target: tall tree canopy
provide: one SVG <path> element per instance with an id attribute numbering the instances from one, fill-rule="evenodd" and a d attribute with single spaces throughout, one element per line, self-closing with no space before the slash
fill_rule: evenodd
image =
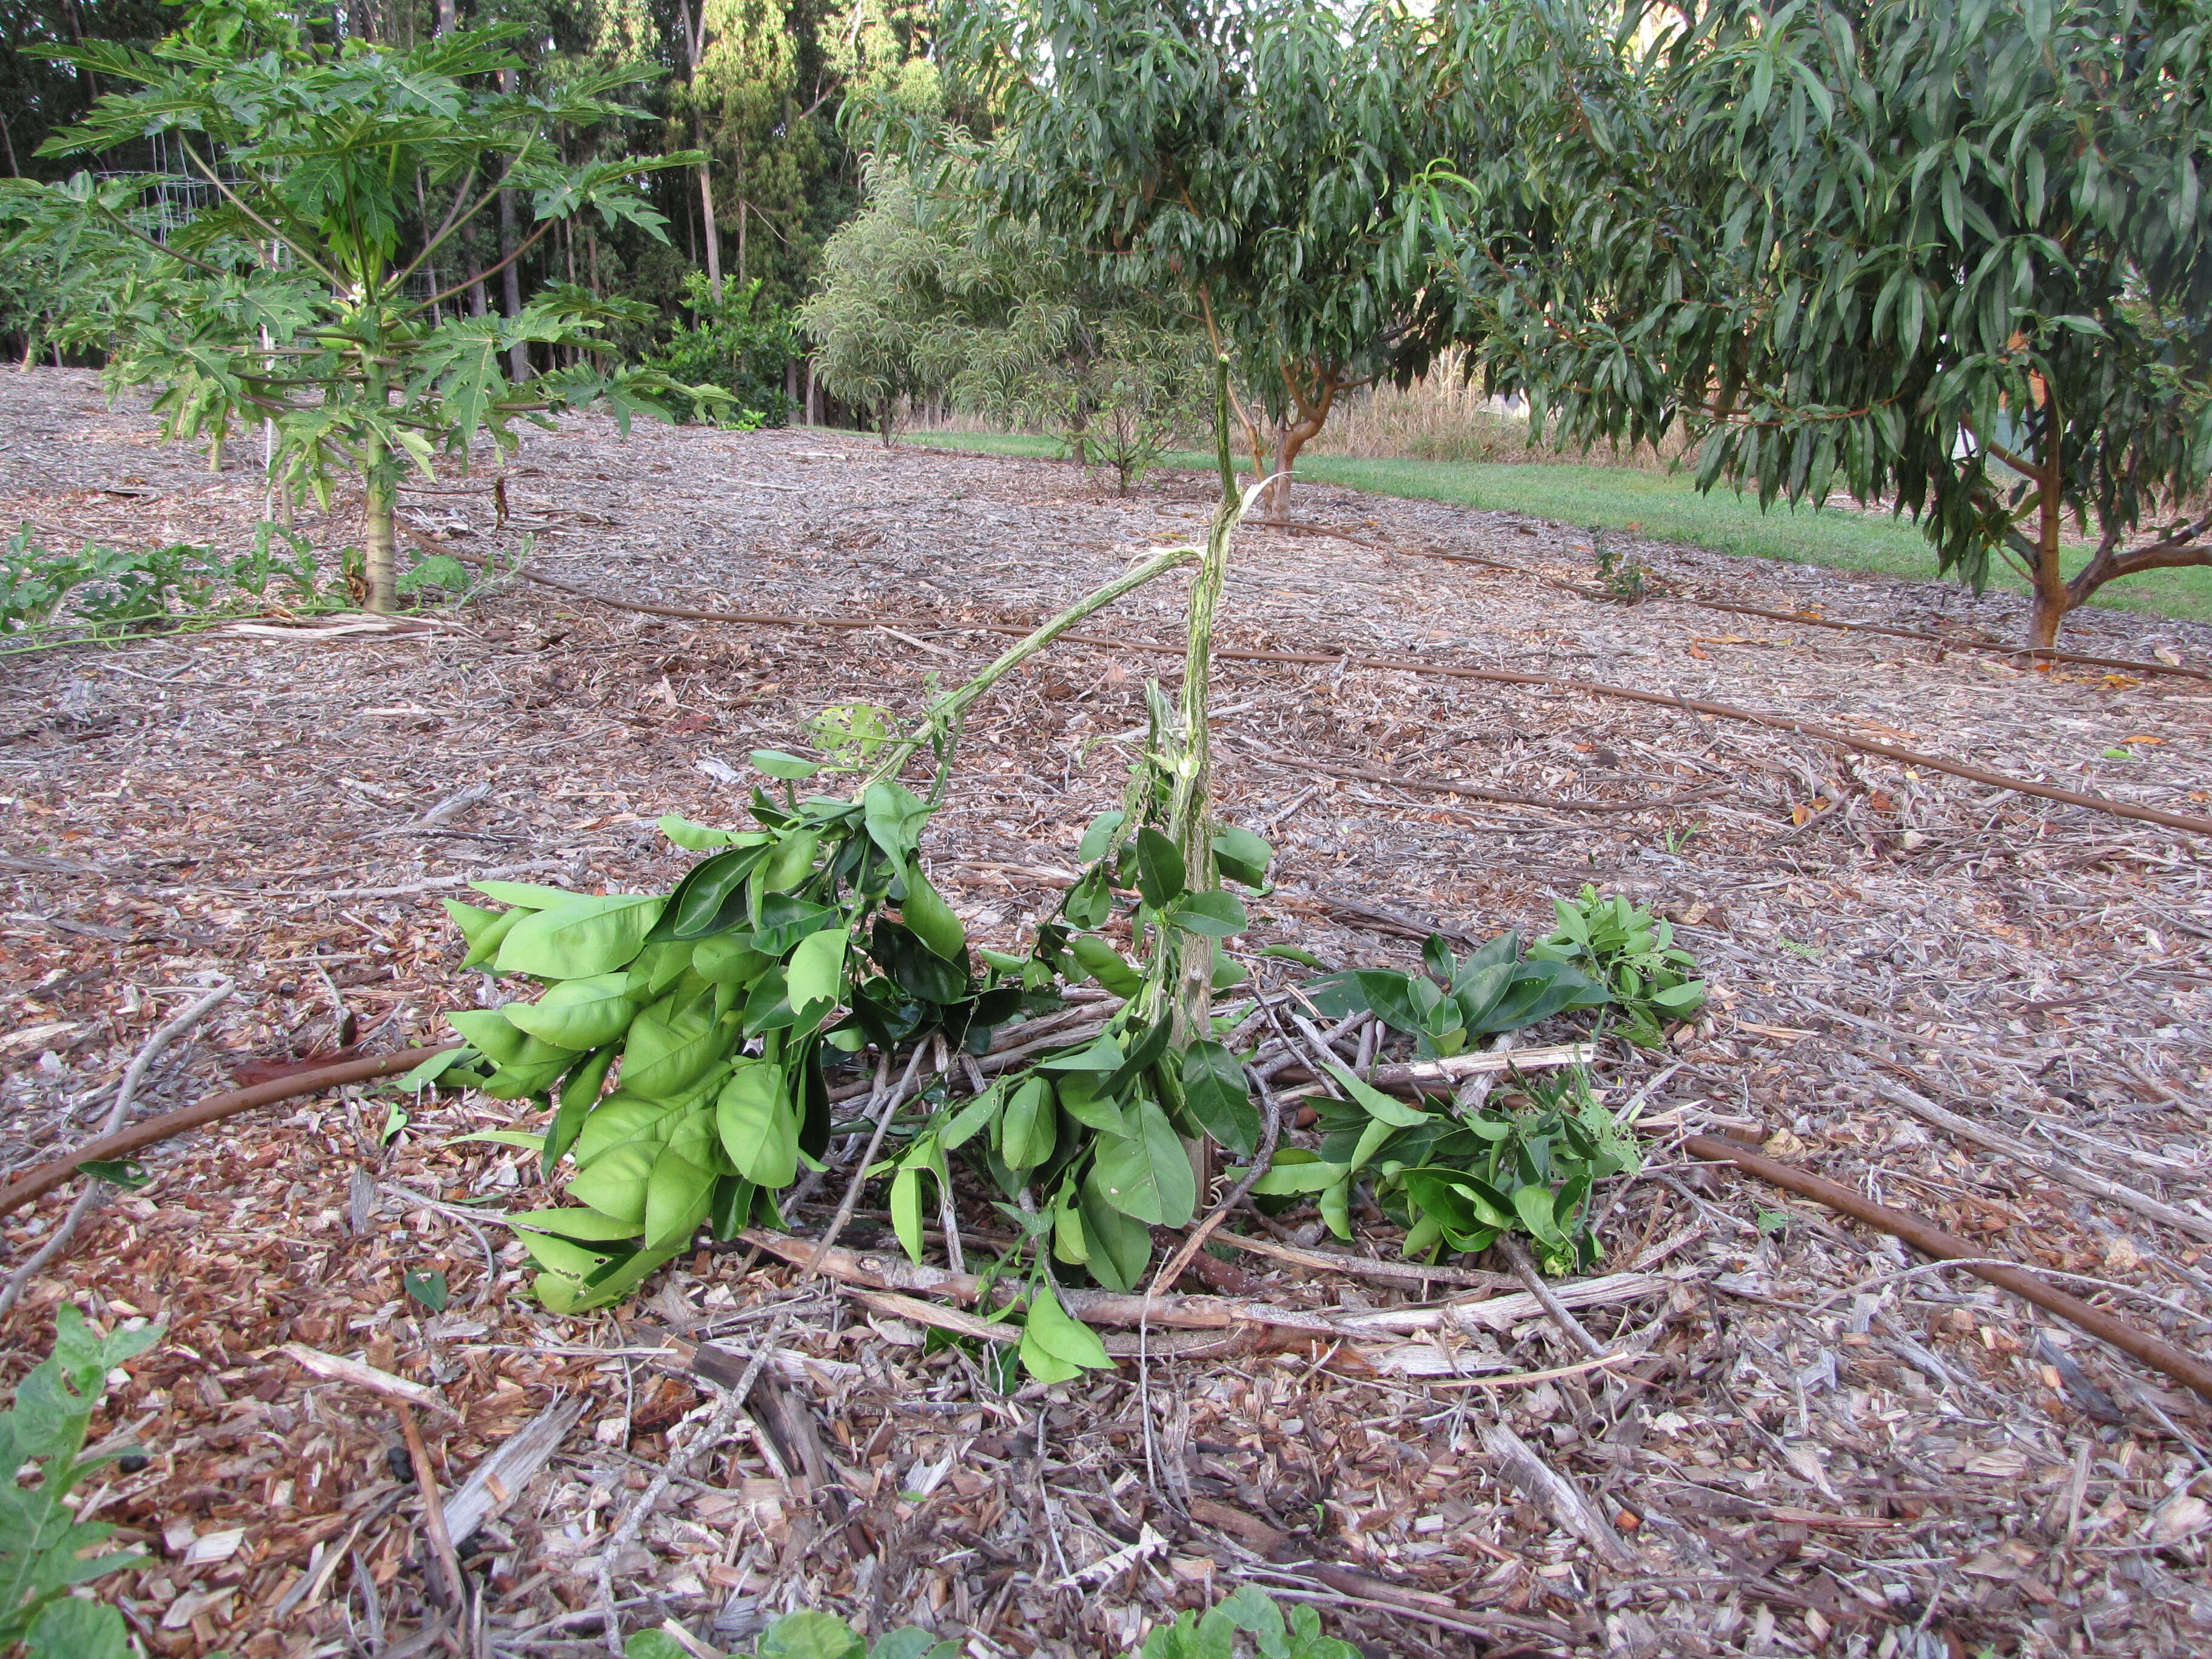
<path id="1" fill-rule="evenodd" d="M 2212 562 L 2203 493 L 2212 466 L 2212 227 L 2203 188 L 2212 167 L 2212 4 L 2206 0 L 1804 0 L 1778 7 L 1728 0 L 1620 9 L 1582 0 L 1516 0 L 1442 12 L 1436 85 L 1460 130 L 1512 128 L 1520 142 L 1467 170 L 1457 270 L 1471 339 L 1501 385 L 1526 389 L 1566 439 L 1656 439 L 1680 423 L 1701 440 L 1700 485 L 1729 477 L 1772 499 L 1824 501 L 1833 489 L 1920 518 L 1947 568 L 1979 586 L 2001 557 L 2033 589 L 2033 642 L 2050 647 L 2064 615 L 2110 580 L 2149 568 Z M 2091 539 L 2087 562 L 2065 570 L 2071 533 Z"/>

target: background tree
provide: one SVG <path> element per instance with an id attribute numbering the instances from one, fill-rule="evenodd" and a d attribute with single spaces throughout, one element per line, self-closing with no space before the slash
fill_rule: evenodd
<path id="1" fill-rule="evenodd" d="M 836 396 L 870 410 L 888 443 L 902 405 L 934 398 L 970 413 L 1055 433 L 1080 464 L 1097 458 L 1114 465 L 1125 489 L 1182 429 L 1203 427 L 1210 371 L 1202 336 L 1149 297 L 1091 277 L 1090 264 L 1037 225 L 992 214 L 973 191 L 921 192 L 902 167 L 878 164 L 864 211 L 830 240 L 818 291 L 799 310 L 799 323 L 817 343 L 817 376 Z"/>
<path id="2" fill-rule="evenodd" d="M 514 62 L 498 44 L 507 29 L 460 31 L 391 52 L 360 41 L 321 45 L 269 0 L 204 0 L 152 52 L 97 42 L 70 49 L 72 58 L 128 91 L 106 94 L 82 123 L 46 141 L 49 154 L 87 154 L 132 137 L 168 134 L 210 189 L 204 206 L 178 226 L 148 228 L 143 175 L 16 187 L 28 244 L 63 241 L 104 252 L 100 276 L 79 299 L 80 325 L 112 344 L 111 386 L 154 385 L 167 434 L 220 446 L 243 424 L 270 422 L 272 484 L 328 502 L 335 474 L 352 471 L 363 485 L 368 598 L 373 609 L 390 609 L 394 597 L 393 506 L 400 478 L 443 451 L 465 462 L 480 434 L 512 447 L 514 421 L 603 401 L 626 421 L 673 388 L 665 374 L 595 367 L 610 310 L 577 287 L 549 288 L 507 319 L 441 313 L 439 304 L 497 272 L 482 270 L 429 294 L 415 287 L 416 275 L 504 189 L 527 195 L 536 226 L 508 260 L 584 210 L 659 234 L 660 221 L 629 183 L 641 171 L 689 163 L 687 155 L 562 163 L 549 136 L 556 125 L 584 129 L 620 111 L 600 94 L 635 77 L 629 70 L 574 78 L 557 98 L 487 90 Z M 502 372 L 502 353 L 530 341 L 580 354 L 569 366 L 517 382 Z M 436 206 L 423 210 L 413 189 L 419 177 Z"/>
<path id="3" fill-rule="evenodd" d="M 1440 330 L 1428 313 L 1451 296 L 1427 290 L 1426 221 L 1393 213 L 1395 196 L 1449 147 L 1424 100 L 1407 93 L 1431 26 L 1396 4 L 1334 5 L 1324 0 L 1229 0 L 1204 9 L 1154 0 L 957 0 L 944 43 L 958 95 L 999 123 L 996 142 L 955 159 L 1001 214 L 1037 224 L 1095 261 L 1100 276 L 1133 290 L 1174 295 L 1232 357 L 1243 395 L 1238 410 L 1258 475 L 1286 474 L 1341 395 L 1382 376 L 1408 380 L 1429 365 Z M 1266 510 L 1279 517 L 1287 501 L 1287 478 L 1269 490 Z"/>
<path id="4" fill-rule="evenodd" d="M 1444 13 L 1437 94 L 1462 128 L 1511 126 L 1519 146 L 1471 170 L 1458 267 L 1470 339 L 1500 387 L 1525 389 L 1564 439 L 1657 441 L 1679 422 L 1700 440 L 1699 487 L 1729 477 L 1771 500 L 1824 501 L 1834 489 L 1919 519 L 1948 570 L 1980 588 L 2000 556 L 2031 586 L 2033 644 L 2052 646 L 2063 617 L 2109 581 L 2146 569 L 2212 562 L 2202 496 L 2212 465 L 2212 218 L 2202 191 L 2212 165 L 2212 6 L 2201 0 L 1972 0 L 1960 5 L 1721 3 L 1628 9 L 1523 0 Z M 2069 526 L 2093 538 L 2091 556 L 2069 577 L 2061 556 Z"/>

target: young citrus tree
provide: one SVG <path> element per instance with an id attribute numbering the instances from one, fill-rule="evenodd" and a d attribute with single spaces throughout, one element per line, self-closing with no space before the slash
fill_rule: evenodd
<path id="1" fill-rule="evenodd" d="M 2063 617 L 2110 581 L 2149 569 L 2212 563 L 2203 492 L 2212 472 L 2212 216 L 2203 193 L 2212 156 L 2212 4 L 2198 0 L 1990 0 L 1936 7 L 1914 0 L 1601 6 L 1583 0 L 1522 0 L 1510 5 L 1455 4 L 1439 14 L 1439 75 L 1431 94 L 1459 127 L 1514 131 L 1516 146 L 1468 173 L 1457 228 L 1468 342 L 1504 386 L 1526 389 L 1567 440 L 1656 440 L 1678 422 L 1701 441 L 1700 488 L 1727 477 L 1771 500 L 1824 501 L 1833 489 L 1917 516 L 1948 570 L 1979 588 L 2003 559 L 2032 589 L 2031 644 L 2053 646 Z M 2077 565 L 2067 538 L 2091 544 Z"/>
<path id="2" fill-rule="evenodd" d="M 46 154 L 87 155 L 129 140 L 164 134 L 191 169 L 198 203 L 181 225 L 149 217 L 148 193 L 176 181 L 80 173 L 62 185 L 16 188 L 27 241 L 100 229 L 102 247 L 136 244 L 142 255 L 109 260 L 98 294 L 81 295 L 76 325 L 109 347 L 111 386 L 155 386 L 167 436 L 220 446 L 240 428 L 270 423 L 272 484 L 328 507 L 335 479 L 350 471 L 364 489 L 367 597 L 374 611 L 393 606 L 395 491 L 410 469 L 427 475 L 440 452 L 465 459 L 479 436 L 513 448 L 519 419 L 549 426 L 554 411 L 602 404 L 626 424 L 675 391 L 709 404 L 727 399 L 716 387 L 679 387 L 663 372 L 605 366 L 604 325 L 634 311 L 568 285 L 548 288 L 509 317 L 470 316 L 453 301 L 518 258 L 562 220 L 590 211 L 662 237 L 662 222 L 632 182 L 645 170 L 694 164 L 687 154 L 563 162 L 554 130 L 586 128 L 627 112 L 605 95 L 638 78 L 635 69 L 581 76 L 544 94 L 498 89 L 510 27 L 456 31 L 402 50 L 315 38 L 304 12 L 262 0 L 201 0 L 178 32 L 149 48 L 92 40 L 58 53 L 130 90 L 102 97 L 85 120 L 46 141 Z M 536 227 L 495 264 L 434 289 L 423 273 L 504 191 L 530 201 Z M 507 352 L 523 342 L 572 349 L 572 365 L 519 380 L 509 377 Z"/>

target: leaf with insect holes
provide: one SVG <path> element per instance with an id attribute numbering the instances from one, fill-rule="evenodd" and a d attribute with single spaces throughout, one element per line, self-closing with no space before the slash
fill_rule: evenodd
<path id="1" fill-rule="evenodd" d="M 433 1313 L 441 1312 L 449 1305 L 449 1290 L 444 1272 L 434 1269 L 407 1270 L 403 1275 L 403 1287 L 409 1297 Z"/>

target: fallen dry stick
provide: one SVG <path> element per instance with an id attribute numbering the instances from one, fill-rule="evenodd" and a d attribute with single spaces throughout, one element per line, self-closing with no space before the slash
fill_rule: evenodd
<path id="1" fill-rule="evenodd" d="M 0 1191 L 0 1215 L 7 1214 L 70 1180 L 86 1161 L 118 1158 L 163 1140 L 251 1109 L 346 1085 L 367 1081 L 410 1071 L 426 1060 L 459 1044 L 447 1044 L 364 1059 L 207 1097 L 191 1106 L 149 1120 L 87 1143 L 59 1158 L 38 1165 Z"/>
<path id="2" fill-rule="evenodd" d="M 396 1410 L 404 1441 L 414 1470 L 424 1510 L 424 1529 L 431 1550 L 440 1564 L 451 1607 L 462 1613 L 469 1607 L 466 1581 L 445 1521 L 443 1505 L 436 1473 L 410 1405 L 403 1401 L 397 1404 Z"/>
<path id="3" fill-rule="evenodd" d="M 1637 1559 L 1609 1521 L 1571 1480 L 1553 1469 L 1524 1440 L 1502 1422 L 1492 1424 L 1482 1431 L 1482 1443 L 1504 1478 L 1547 1512 L 1560 1528 L 1576 1535 L 1614 1566 L 1633 1565 Z"/>
<path id="4" fill-rule="evenodd" d="M 2180 1382 L 2212 1401 L 2212 1367 L 2166 1341 L 2053 1286 L 2025 1268 L 1990 1265 L 1987 1250 L 1946 1232 L 1922 1217 L 1877 1204 L 1848 1188 L 1796 1169 L 1722 1138 L 1695 1134 L 1684 1139 L 1683 1149 L 1693 1157 L 1728 1164 L 1778 1187 L 1813 1199 L 1902 1240 L 1929 1257 L 1960 1262 L 1962 1267 L 2061 1318 Z"/>
<path id="5" fill-rule="evenodd" d="M 289 1343 L 279 1350 L 309 1372 L 325 1380 L 358 1387 L 402 1405 L 416 1406 L 452 1417 L 459 1413 L 431 1388 L 357 1361 L 319 1352 L 297 1343 Z"/>
<path id="6" fill-rule="evenodd" d="M 1433 1086 L 1445 1087 L 1477 1075 L 1564 1066 L 1586 1066 L 1591 1063 L 1595 1049 L 1588 1043 L 1566 1044 L 1501 1051 L 1483 1050 L 1439 1060 L 1403 1062 L 1374 1066 L 1363 1078 L 1375 1087 L 1402 1092 Z M 1284 1080 L 1297 1085 L 1315 1081 L 1311 1071 L 1295 1063 L 1283 1067 L 1278 1074 Z"/>
<path id="7" fill-rule="evenodd" d="M 583 1415 L 589 1401 L 580 1397 L 556 1401 L 483 1458 L 443 1509 L 447 1528 L 457 1546 L 465 1544 L 483 1522 L 501 1512 L 538 1474 Z"/>

